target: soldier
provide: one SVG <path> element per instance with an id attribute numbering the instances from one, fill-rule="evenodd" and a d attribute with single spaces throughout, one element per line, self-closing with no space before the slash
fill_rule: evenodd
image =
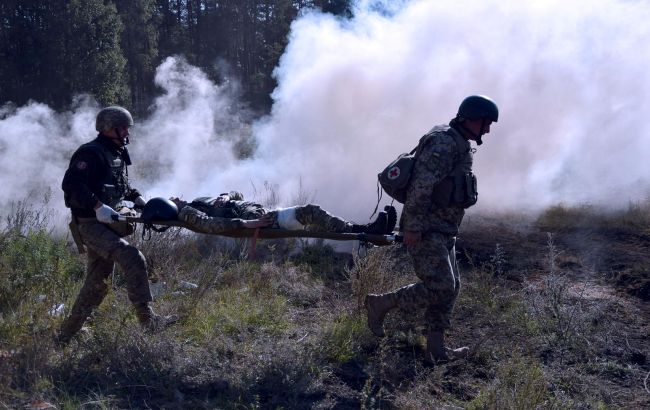
<path id="1" fill-rule="evenodd" d="M 140 208 L 146 203 L 140 193 L 129 185 L 127 166 L 132 163 L 126 146 L 129 142 L 129 127 L 133 125 L 132 115 L 122 107 L 112 106 L 100 110 L 96 118 L 96 130 L 100 133 L 94 140 L 79 147 L 73 155 L 62 182 L 65 204 L 72 212 L 71 230 L 81 252 L 87 249 L 87 268 L 85 281 L 68 317 L 62 323 L 57 340 L 63 344 L 68 342 L 107 294 L 108 287 L 105 281 L 113 272 L 115 262 L 120 265 L 125 277 L 129 299 L 134 306 L 138 320 L 147 330 L 162 326 L 169 317 L 163 318 L 155 314 L 149 305 L 152 300 L 149 285 L 145 258 L 139 250 L 122 238 L 133 231 L 125 233 L 111 217 L 117 214 L 116 209 L 123 200 L 131 201 Z"/>
<path id="2" fill-rule="evenodd" d="M 422 138 L 404 206 L 400 230 L 404 230 L 404 243 L 412 260 L 415 272 L 420 281 L 385 294 L 368 294 L 365 300 L 369 327 L 374 334 L 380 337 L 384 337 L 383 320 L 388 311 L 397 307 L 410 313 L 417 309 L 426 309 L 427 331 L 427 361 L 438 362 L 466 356 L 469 352 L 469 347 L 455 349 L 445 348 L 444 333 L 450 326 L 450 317 L 460 289 L 460 278 L 455 256 L 456 237 L 466 208 L 475 204 L 478 196 L 475 176 L 472 172 L 472 150 L 469 141 L 473 140 L 481 146 L 483 135 L 489 133 L 491 123 L 498 121 L 498 107 L 492 100 L 485 96 L 473 95 L 464 99 L 460 105 L 456 117 L 447 125 L 436 126 Z"/>
<path id="3" fill-rule="evenodd" d="M 216 198 L 206 197 L 195 198 L 191 203 L 176 198 L 171 198 L 179 210 L 179 219 L 200 230 L 207 233 L 216 234 L 231 230 L 245 228 L 271 227 L 289 229 L 307 229 L 331 232 L 350 233 L 390 234 L 396 225 L 396 211 L 394 207 L 390 206 L 378 214 L 377 219 L 371 223 L 363 225 L 354 224 L 332 215 L 317 205 L 310 204 L 275 210 L 268 210 L 256 202 L 244 201 L 242 193 L 232 191 L 227 194 L 222 194 Z"/>

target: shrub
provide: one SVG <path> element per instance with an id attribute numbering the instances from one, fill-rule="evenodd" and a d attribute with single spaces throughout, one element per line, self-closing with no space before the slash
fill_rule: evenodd
<path id="1" fill-rule="evenodd" d="M 367 330 L 365 321 L 361 315 L 342 313 L 332 322 L 328 326 L 324 333 L 323 346 L 325 354 L 328 359 L 337 363 L 345 363 L 351 360 L 358 354 L 362 347 L 365 339 L 370 337 Z"/>
<path id="2" fill-rule="evenodd" d="M 0 312 L 28 300 L 33 301 L 36 296 L 45 295 L 41 298 L 53 301 L 62 301 L 68 293 L 73 282 L 83 277 L 83 266 L 77 256 L 72 254 L 65 241 L 55 238 L 44 230 L 30 231 L 25 235 L 13 233 L 5 234 L 0 241 Z"/>
<path id="3" fill-rule="evenodd" d="M 549 408 L 548 403 L 550 396 L 547 387 L 547 383 L 540 364 L 529 359 L 516 357 L 500 365 L 497 370 L 497 377 L 491 386 L 481 392 L 479 396 L 468 404 L 467 410 L 489 409 L 500 410 L 511 409 L 522 410 L 542 407 Z"/>

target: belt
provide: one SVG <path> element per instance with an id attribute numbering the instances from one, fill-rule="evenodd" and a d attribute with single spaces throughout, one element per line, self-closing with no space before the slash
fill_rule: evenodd
<path id="1" fill-rule="evenodd" d="M 99 222 L 96 218 L 90 217 L 74 217 L 76 220 L 78 224 L 99 223 L 97 222 Z"/>

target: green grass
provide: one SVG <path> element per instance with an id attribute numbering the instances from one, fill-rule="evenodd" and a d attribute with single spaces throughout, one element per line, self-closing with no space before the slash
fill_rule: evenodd
<path id="1" fill-rule="evenodd" d="M 272 334 L 277 334 L 288 328 L 289 324 L 284 317 L 287 311 L 287 301 L 279 295 L 254 293 L 250 288 L 239 289 L 227 288 L 206 295 L 201 303 L 196 308 L 192 316 L 187 319 L 188 327 L 188 334 L 199 339 L 211 336 L 216 332 L 221 332 L 231 336 L 253 332 L 260 332 Z"/>
<path id="2" fill-rule="evenodd" d="M 365 320 L 360 314 L 354 314 L 342 313 L 337 317 L 326 328 L 323 341 L 323 346 L 326 357 L 330 360 L 340 364 L 346 363 L 359 355 L 362 348 L 364 340 L 370 337 Z"/>
<path id="3" fill-rule="evenodd" d="M 13 308 L 33 296 L 42 295 L 51 301 L 60 301 L 73 283 L 83 277 L 83 266 L 77 255 L 72 254 L 65 241 L 57 238 L 44 230 L 39 230 L 21 234 L 10 232 L 0 236 L 0 311 L 6 311 Z"/>
<path id="4" fill-rule="evenodd" d="M 79 337 L 64 349 L 53 346 L 52 338 L 63 317 L 50 314 L 51 307 L 59 302 L 71 306 L 83 279 L 83 259 L 62 239 L 38 222 L 29 227 L 28 218 L 14 218 L 13 228 L 0 232 L 0 407 L 23 408 L 32 400 L 46 400 L 61 409 L 92 408 L 401 408 L 410 409 L 451 407 L 481 409 L 645 408 L 650 402 L 638 385 L 650 368 L 641 360 L 647 356 L 643 318 L 634 313 L 629 299 L 588 299 L 570 290 L 575 276 L 561 261 L 580 261 L 558 231 L 549 242 L 543 233 L 541 248 L 526 246 L 528 260 L 511 263 L 517 249 L 495 231 L 483 264 L 462 267 L 462 288 L 448 336 L 450 346 L 468 345 L 475 350 L 468 359 L 430 368 L 423 361 L 423 315 L 392 311 L 386 320 L 387 338 L 378 339 L 368 331 L 362 301 L 366 293 L 387 291 L 416 281 L 407 255 L 397 247 L 374 248 L 364 257 L 355 257 L 352 268 L 326 245 L 309 246 L 304 253 L 285 258 L 282 242 L 274 243 L 275 250 L 256 263 L 238 259 L 229 243 L 171 232 L 140 245 L 157 280 L 167 282 L 170 291 L 157 299 L 153 307 L 162 314 L 178 313 L 182 320 L 165 331 L 150 334 L 139 327 L 119 276 Z M 562 208 L 548 211 L 546 226 L 561 226 L 572 219 L 588 225 L 599 215 Z M 171 293 L 182 279 L 197 283 L 200 288 L 180 294 Z M 638 273 L 648 268 L 643 259 L 636 260 Z M 524 265 L 531 269 L 512 268 Z"/>

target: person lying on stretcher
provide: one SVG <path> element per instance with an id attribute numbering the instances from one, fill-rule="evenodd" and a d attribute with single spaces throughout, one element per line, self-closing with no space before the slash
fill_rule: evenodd
<path id="1" fill-rule="evenodd" d="M 301 230 L 322 231 L 340 233 L 362 233 L 383 235 L 392 233 L 396 223 L 397 217 L 395 208 L 391 206 L 386 206 L 373 222 L 362 225 L 352 223 L 329 213 L 317 205 L 311 204 L 270 210 L 255 202 L 245 201 L 242 194 L 236 191 L 232 191 L 215 197 L 199 197 L 190 202 L 184 201 L 179 198 L 171 198 L 178 208 L 179 212 L 179 219 L 194 228 L 209 234 L 216 234 L 238 229 L 267 227 L 294 230 Z"/>

